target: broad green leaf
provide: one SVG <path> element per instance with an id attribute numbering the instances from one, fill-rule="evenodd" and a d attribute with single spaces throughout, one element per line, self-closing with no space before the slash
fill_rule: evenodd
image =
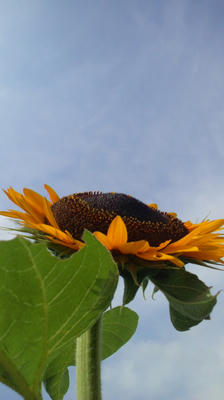
<path id="1" fill-rule="evenodd" d="M 153 296 L 155 295 L 156 291 L 161 290 L 164 294 L 169 302 L 171 320 L 175 328 L 179 330 L 185 330 L 199 323 L 205 319 L 209 319 L 209 316 L 217 300 L 217 295 L 213 296 L 210 292 L 209 288 L 195 275 L 182 269 L 164 264 L 155 264 L 135 257 L 132 261 L 132 265 L 135 265 L 136 271 L 136 281 L 140 284 L 144 283 L 144 279 L 149 278 L 155 285 Z M 135 295 L 132 289 L 132 298 Z M 132 287 L 130 283 L 128 287 Z"/>
<path id="2" fill-rule="evenodd" d="M 104 313 L 102 329 L 102 360 L 112 355 L 129 340 L 136 331 L 138 320 L 138 315 L 133 311 L 126 307 L 117 307 Z M 66 351 L 61 352 L 49 366 L 45 375 L 45 387 L 53 400 L 62 400 L 64 395 L 68 389 L 67 380 L 68 367 L 75 364 L 75 343 L 71 343 Z"/>
<path id="3" fill-rule="evenodd" d="M 46 390 L 50 396 L 54 400 L 62 400 L 69 387 L 69 374 L 67 366 L 68 366 L 68 360 L 75 358 L 75 344 L 69 346 L 69 354 L 68 351 L 60 353 L 60 356 L 57 357 L 56 360 L 52 361 L 46 371 L 44 379 L 44 383 Z M 70 361 L 69 365 L 73 363 Z"/>
<path id="4" fill-rule="evenodd" d="M 202 321 L 203 320 L 196 320 L 186 317 L 188 316 L 183 315 L 177 311 L 170 305 L 170 315 L 171 321 L 174 327 L 179 331 L 185 331 L 196 325 Z"/>
<path id="5" fill-rule="evenodd" d="M 124 344 L 128 342 L 135 332 L 137 327 L 138 321 L 138 315 L 132 310 L 126 307 L 117 307 L 106 312 L 105 312 L 103 320 L 103 331 L 102 360 L 110 356 L 120 349 Z"/>
<path id="6" fill-rule="evenodd" d="M 95 322 L 111 302 L 118 281 L 118 271 L 110 253 L 89 232 L 85 232 L 84 237 L 86 245 L 82 250 L 63 260 L 51 255 L 44 244 L 34 244 L 22 238 L 17 238 L 11 241 L 0 242 L 0 336 L 0 364 L 1 380 L 22 395 L 25 399 L 34 400 L 41 400 L 41 383 L 46 366 L 72 344 L 75 338 L 79 336 Z"/>
<path id="7" fill-rule="evenodd" d="M 159 289 L 163 292 L 170 304 L 170 310 L 171 320 L 177 330 L 185 330 L 199 323 L 203 320 L 208 318 L 217 300 L 216 299 L 217 295 L 211 295 L 209 288 L 195 275 L 183 269 L 177 270 L 178 269 L 170 270 L 162 270 L 158 272 L 154 271 L 150 271 L 149 276 L 152 281 L 156 286 Z"/>

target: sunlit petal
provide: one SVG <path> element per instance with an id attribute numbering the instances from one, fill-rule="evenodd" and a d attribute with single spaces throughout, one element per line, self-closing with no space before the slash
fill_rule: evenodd
<path id="1" fill-rule="evenodd" d="M 58 225 L 52 212 L 51 208 L 48 203 L 49 203 L 45 197 L 43 202 L 44 212 L 47 219 L 51 226 L 52 225 L 54 227 L 59 229 Z"/>
<path id="2" fill-rule="evenodd" d="M 148 207 L 155 208 L 153 209 L 158 209 L 158 205 L 155 203 L 152 203 L 148 204 Z"/>
<path id="3" fill-rule="evenodd" d="M 93 233 L 95 234 L 94 235 L 108 250 L 112 250 L 112 245 L 109 238 L 108 237 L 108 236 L 98 231 L 97 231 Z"/>
<path id="4" fill-rule="evenodd" d="M 127 238 L 128 238 L 126 225 L 125 224 L 120 216 L 118 216 L 114 218 L 110 225 L 108 229 L 107 235 L 112 245 L 112 249 L 113 247 L 115 249 L 124 244 L 127 243 Z"/>
<path id="5" fill-rule="evenodd" d="M 124 254 L 136 254 L 139 252 L 143 252 L 148 250 L 149 246 L 148 242 L 143 240 L 139 241 L 133 242 L 128 242 L 124 244 L 119 246 L 119 251 Z"/>
<path id="6" fill-rule="evenodd" d="M 44 187 L 47 191 L 50 199 L 53 204 L 61 199 L 59 197 L 57 194 L 49 185 L 45 184 Z"/>

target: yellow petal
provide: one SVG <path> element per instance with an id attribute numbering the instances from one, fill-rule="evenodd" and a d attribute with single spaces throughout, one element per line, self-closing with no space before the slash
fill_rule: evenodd
<path id="1" fill-rule="evenodd" d="M 177 218 L 177 213 L 173 212 L 169 212 L 168 215 L 173 216 L 171 217 Z"/>
<path id="2" fill-rule="evenodd" d="M 176 248 L 176 252 L 175 253 L 184 254 L 190 252 L 198 252 L 199 250 L 200 249 L 196 246 L 192 246 L 190 247 L 180 247 Z M 174 254 L 173 250 L 169 251 L 169 245 L 167 248 L 163 250 L 163 253 L 166 254 Z"/>
<path id="3" fill-rule="evenodd" d="M 22 212 L 13 210 L 8 210 L 10 211 L 2 211 L 1 210 L 0 215 L 11 218 L 18 219 L 23 219 L 28 215 Z"/>
<path id="4" fill-rule="evenodd" d="M 184 222 L 184 224 L 185 226 L 189 232 L 193 230 L 197 227 L 198 227 L 199 224 L 194 224 L 190 221 L 188 221 Z"/>
<path id="5" fill-rule="evenodd" d="M 80 244 L 75 243 L 71 242 L 72 243 L 67 242 L 65 243 L 64 241 L 57 239 L 53 238 L 55 237 L 50 236 L 46 236 L 47 238 L 48 239 L 53 242 L 62 246 L 65 246 L 70 248 L 76 251 L 80 250 L 81 248 L 85 246 L 85 244 L 81 242 L 80 243 Z"/>
<path id="6" fill-rule="evenodd" d="M 155 249 L 159 250 L 163 249 L 168 246 L 171 241 L 172 240 L 168 240 L 164 242 L 163 242 L 157 247 Z"/>
<path id="7" fill-rule="evenodd" d="M 128 238 L 126 225 L 125 224 L 120 216 L 116 216 L 111 223 L 108 229 L 107 235 L 111 244 L 113 249 L 118 249 L 119 247 L 120 246 L 126 243 L 127 243 L 127 238 Z"/>
<path id="8" fill-rule="evenodd" d="M 48 203 L 46 198 L 44 198 L 44 203 L 43 201 L 44 208 L 44 212 L 46 217 L 48 221 L 53 227 L 58 228 L 59 228 L 52 211 L 51 208 Z"/>
<path id="9" fill-rule="evenodd" d="M 67 232 L 64 232 L 59 229 L 56 228 L 49 225 L 43 224 L 32 224 L 32 227 L 35 229 L 48 234 L 52 237 L 50 238 L 56 238 L 60 240 L 62 244 L 66 245 L 69 244 L 76 244 L 80 246 L 80 244 L 83 245 L 82 242 L 79 241 L 73 238 L 72 235 Z"/>
<path id="10" fill-rule="evenodd" d="M 49 185 L 45 184 L 44 187 L 47 191 L 49 195 L 49 197 L 51 201 L 53 204 L 61 199 L 59 197 L 57 194 Z"/>
<path id="11" fill-rule="evenodd" d="M 47 201 L 50 207 L 50 202 L 43 196 L 36 192 L 30 189 L 24 188 L 23 190 L 25 197 L 26 202 L 40 214 L 44 214 L 43 209 L 43 205 L 44 201 Z"/>
<path id="12" fill-rule="evenodd" d="M 197 229 L 199 229 L 204 234 L 217 231 L 218 230 L 224 225 L 224 219 L 218 219 L 220 220 L 208 221 L 204 221 L 207 223 L 203 223 L 199 225 Z"/>
<path id="13" fill-rule="evenodd" d="M 159 252 L 152 248 L 150 248 L 150 249 L 148 252 L 140 253 L 137 254 L 138 257 L 149 261 L 159 262 L 164 261 L 169 261 L 179 267 L 183 267 L 184 265 L 184 263 L 178 258 L 177 257 Z"/>
<path id="14" fill-rule="evenodd" d="M 152 204 L 148 204 L 148 207 L 155 208 L 153 209 L 158 209 L 158 205 L 155 203 L 150 203 Z"/>
<path id="15" fill-rule="evenodd" d="M 106 235 L 101 232 L 97 231 L 93 233 L 94 235 L 101 243 L 102 244 L 109 250 L 112 250 L 112 246 L 109 239 L 107 235 Z"/>
<path id="16" fill-rule="evenodd" d="M 184 266 L 184 262 L 182 261 L 178 258 L 177 257 L 165 254 L 161 253 L 163 254 L 160 254 L 158 259 L 159 261 L 162 260 L 169 261 L 174 264 L 178 266 L 178 267 L 182 267 Z"/>
<path id="17" fill-rule="evenodd" d="M 28 214 L 38 223 L 42 223 L 44 220 L 44 214 L 43 210 L 41 211 L 39 211 L 38 207 L 34 207 L 36 206 L 31 202 L 26 200 L 25 197 L 22 197 L 21 201 L 21 205 L 20 207 L 24 209 L 27 213 Z"/>
<path id="18" fill-rule="evenodd" d="M 119 247 L 119 251 L 124 254 L 136 254 L 139 252 L 144 252 L 148 250 L 149 246 L 148 242 L 144 240 L 138 240 L 140 241 L 133 242 L 129 242 L 124 244 L 120 246 Z"/>
<path id="19" fill-rule="evenodd" d="M 4 192 L 12 202 L 14 202 L 17 206 L 21 207 L 21 201 L 23 197 L 20 193 L 16 192 L 11 186 L 9 189 L 8 187 L 8 191 L 4 190 L 3 190 Z"/>
<path id="20" fill-rule="evenodd" d="M 42 217 L 38 211 L 36 209 L 34 210 L 32 206 L 27 203 L 24 196 L 17 192 L 12 188 L 10 187 L 7 192 L 4 190 L 5 193 L 11 201 L 15 203 L 18 207 L 22 208 L 27 214 L 25 214 L 26 216 L 26 221 L 27 223 L 28 219 L 32 220 L 32 222 L 41 222 L 42 218 Z"/>

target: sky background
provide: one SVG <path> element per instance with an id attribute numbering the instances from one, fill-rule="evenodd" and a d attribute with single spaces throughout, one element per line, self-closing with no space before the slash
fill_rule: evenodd
<path id="1" fill-rule="evenodd" d="M 224 217 L 224 190 L 223 186 L 224 156 L 224 56 L 223 48 L 224 30 L 224 2 L 220 0 L 98 0 L 94 1 L 0 0 L 0 184 L 3 189 L 12 186 L 20 192 L 25 186 L 44 194 L 43 183 L 50 184 L 61 196 L 77 192 L 95 190 L 127 193 L 147 203 L 156 202 L 162 211 L 176 211 L 182 220 L 200 221 L 207 216 L 211 219 Z M 116 354 L 104 362 L 102 367 L 104 400 L 109 400 L 126 398 L 130 400 L 199 400 L 222 399 L 224 388 L 224 293 L 220 294 L 211 319 L 184 333 L 176 332 L 169 319 L 168 306 L 162 294 L 157 294 L 154 302 L 151 298 L 151 287 L 144 301 L 140 292 L 130 307 L 139 313 L 140 321 L 136 336 Z M 189 266 L 208 286 L 213 286 L 212 293 L 224 288 L 224 276 L 222 272 Z M 17 400 L 22 398 L 3 385 L 0 388 L 0 399 Z M 0 193 L 0 209 L 5 210 L 11 207 L 5 195 Z M 73 386 L 64 400 L 76 399 Z M 5 231 L 0 231 L 0 239 L 10 238 Z M 2 216 L 0 225 L 8 225 Z M 76 372 L 71 368 L 72 378 Z M 121 300 L 118 295 L 115 305 Z"/>

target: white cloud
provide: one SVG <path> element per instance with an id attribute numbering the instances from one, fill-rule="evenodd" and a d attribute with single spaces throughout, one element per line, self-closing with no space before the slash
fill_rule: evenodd
<path id="1" fill-rule="evenodd" d="M 5 217 L 0 216 L 0 240 L 11 240 L 14 236 L 15 238 L 15 233 L 11 231 L 7 230 L 7 228 L 12 227 L 12 228 L 15 227 L 15 223 L 14 225 L 10 220 Z"/>
<path id="2" fill-rule="evenodd" d="M 168 398 L 188 400 L 210 400 L 210 398 L 222 398 L 223 386 L 224 339 L 221 332 L 213 332 L 209 328 L 209 335 L 206 331 L 207 327 L 205 322 L 201 328 L 197 328 L 188 334 L 174 335 L 175 339 L 162 343 L 152 340 L 139 341 L 130 345 L 124 350 L 120 352 L 120 356 L 116 358 L 114 362 L 108 363 L 105 362 L 103 368 L 103 374 L 105 393 L 105 397 L 109 400 L 117 397 L 120 398 L 124 397 L 130 399 L 148 400 L 150 398 L 157 400 L 164 400 Z"/>
<path id="3" fill-rule="evenodd" d="M 42 192 L 43 183 L 52 184 L 61 195 L 84 190 L 120 191 L 129 193 L 146 202 L 158 202 L 161 209 L 178 212 L 182 219 L 200 220 L 210 213 L 209 219 L 223 217 L 223 190 L 224 119 L 223 115 L 224 91 L 223 23 L 218 2 L 178 1 L 129 3 L 128 7 L 120 2 L 102 2 L 87 7 L 56 2 L 54 8 L 43 2 L 21 2 L 19 7 L 11 2 L 0 6 L 1 37 L 0 41 L 4 54 L 1 64 L 0 101 L 1 135 L 0 162 L 0 179 L 2 187 L 15 186 L 20 192 L 25 185 Z M 151 397 L 155 400 L 202 400 L 222 398 L 223 345 L 222 294 L 218 297 L 218 305 L 212 314 L 212 320 L 204 323 L 185 334 L 176 333 L 169 322 L 167 302 L 159 293 L 154 303 L 148 294 L 147 302 L 143 301 L 140 293 L 131 305 L 140 315 L 140 327 L 134 339 L 114 357 L 104 363 L 103 371 L 105 399 L 128 398 L 132 400 L 147 400 Z M 192 266 L 190 270 L 195 273 L 210 286 L 214 286 L 213 293 L 224 287 L 223 273 Z M 2 193 L 0 210 L 12 207 Z M 0 230 L 0 239 L 11 239 L 11 234 Z M 8 226 L 9 222 L 0 216 L 0 225 Z"/>

